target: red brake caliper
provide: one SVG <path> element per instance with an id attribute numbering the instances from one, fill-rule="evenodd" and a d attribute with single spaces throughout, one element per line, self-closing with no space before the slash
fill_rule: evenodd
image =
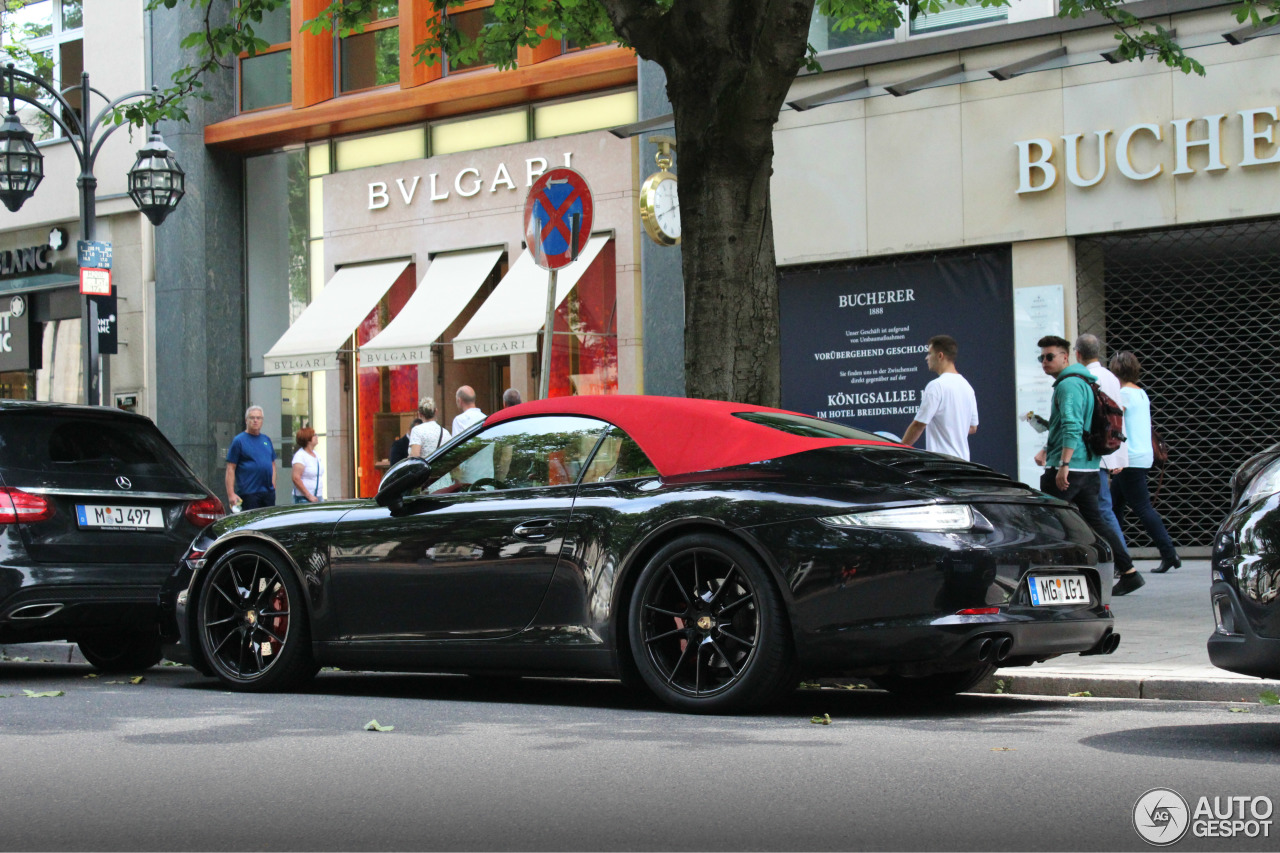
<path id="1" fill-rule="evenodd" d="M 274 593 L 270 601 L 266 616 L 270 621 L 271 629 L 273 633 L 280 637 L 286 636 L 289 617 L 288 615 L 273 617 L 268 616 L 271 611 L 288 612 L 288 600 L 286 592 L 281 585 Z M 268 637 L 263 643 L 271 648 L 271 653 L 278 653 L 280 644 Z"/>

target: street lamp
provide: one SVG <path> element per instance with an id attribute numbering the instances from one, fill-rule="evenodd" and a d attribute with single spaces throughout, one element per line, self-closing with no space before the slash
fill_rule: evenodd
<path id="1" fill-rule="evenodd" d="M 155 98 L 157 90 L 132 92 L 112 100 L 90 86 L 88 73 L 82 73 L 80 84 L 63 91 L 79 90 L 83 114 L 47 82 L 8 63 L 5 68 L 0 99 L 8 98 L 9 111 L 0 127 L 0 200 L 14 213 L 31 197 L 43 178 L 43 156 L 14 110 L 14 101 L 21 101 L 48 116 L 66 135 L 79 161 L 80 219 L 82 241 L 93 241 L 96 221 L 96 184 L 93 167 L 106 139 L 123 125 L 109 121 L 118 106 L 138 98 Z M 128 174 L 128 195 L 154 225 L 159 225 L 176 207 L 185 193 L 185 174 L 154 126 L 148 141 L 138 153 L 136 161 Z M 84 295 L 81 312 L 86 404 L 99 405 L 97 333 L 97 302 Z M 49 107 L 34 96 L 16 91 L 15 80 L 40 90 L 54 102 Z M 91 121 L 88 117 L 92 94 L 107 102 Z"/>

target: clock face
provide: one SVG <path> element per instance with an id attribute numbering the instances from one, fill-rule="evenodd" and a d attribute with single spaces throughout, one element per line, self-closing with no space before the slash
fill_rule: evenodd
<path id="1" fill-rule="evenodd" d="M 681 229 L 677 182 L 673 180 L 667 180 L 658 184 L 654 191 L 654 219 L 659 228 L 669 237 L 678 240 L 681 235 Z"/>
<path id="2" fill-rule="evenodd" d="M 681 228 L 678 195 L 678 185 L 675 176 L 667 172 L 658 172 L 649 177 L 642 188 L 640 200 L 641 218 L 646 231 L 653 240 L 660 245 L 669 246 L 679 244 L 681 237 Z"/>

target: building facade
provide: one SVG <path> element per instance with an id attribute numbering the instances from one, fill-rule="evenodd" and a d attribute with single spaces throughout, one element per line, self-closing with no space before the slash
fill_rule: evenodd
<path id="1" fill-rule="evenodd" d="M 1157 503 L 1180 546 L 1207 546 L 1229 505 L 1229 478 L 1241 460 L 1273 442 L 1276 378 L 1265 366 L 1271 330 L 1280 318 L 1280 101 L 1280 43 L 1269 30 L 1242 31 L 1224 3 L 1138 2 L 1131 9 L 1170 29 L 1207 72 L 1200 78 L 1151 61 L 1113 64 L 1114 31 L 1095 20 L 1058 20 L 1049 8 L 1014 5 L 1008 20 L 960 23 L 942 32 L 904 34 L 823 54 L 825 73 L 799 78 L 775 131 L 774 221 L 781 289 L 784 405 L 900 434 L 912 419 L 927 380 L 923 346 L 932 334 L 948 333 L 960 342 L 959 368 L 977 387 L 982 424 L 972 443 L 975 458 L 1034 484 L 1039 478 L 1032 457 L 1043 441 L 1022 416 L 1030 410 L 1047 416 L 1049 384 L 1035 360 L 1040 335 L 1096 333 L 1110 354 L 1129 349 L 1140 358 L 1156 424 L 1176 448 Z M 1138 547 L 1148 543 L 1132 520 L 1125 532 Z"/>
<path id="2" fill-rule="evenodd" d="M 18 212 L 0 211 L 0 334 L 0 397 L 73 403 L 84 401 L 82 299 L 79 293 L 77 247 L 80 231 L 79 163 L 70 141 L 55 123 L 37 109 L 18 105 L 17 113 L 43 153 L 45 178 Z M 127 196 L 127 173 L 146 137 L 140 131 L 121 128 L 105 141 L 93 169 L 97 179 L 95 240 L 112 243 L 112 282 L 117 295 L 116 310 L 102 319 L 116 339 L 116 353 L 103 358 L 102 401 L 155 416 L 155 278 L 152 227 Z M 10 32 L 20 36 L 38 59 L 23 66 L 59 89 L 78 84 L 83 71 L 89 71 L 93 88 L 114 97 L 148 88 L 148 17 L 137 3 L 85 3 L 80 0 L 39 0 L 7 14 Z M 77 114 L 84 112 L 77 91 L 67 96 Z M 89 108 L 91 117 L 106 104 L 95 97 Z"/>

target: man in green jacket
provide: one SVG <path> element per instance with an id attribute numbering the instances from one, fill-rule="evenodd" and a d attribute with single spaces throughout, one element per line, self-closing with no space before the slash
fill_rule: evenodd
<path id="1" fill-rule="evenodd" d="M 1124 545 L 1102 518 L 1098 504 L 1100 456 L 1092 454 L 1087 445 L 1087 431 L 1093 415 L 1094 402 L 1092 386 L 1096 381 L 1087 368 L 1069 363 L 1070 343 L 1063 338 L 1050 335 L 1038 340 L 1041 351 L 1039 358 L 1044 372 L 1055 378 L 1046 447 L 1037 454 L 1036 462 L 1046 466 L 1039 488 L 1048 494 L 1073 502 L 1090 526 L 1108 542 L 1113 553 L 1116 569 L 1122 574 L 1112 589 L 1113 595 L 1124 595 L 1144 585 L 1145 581 L 1136 570 Z"/>

